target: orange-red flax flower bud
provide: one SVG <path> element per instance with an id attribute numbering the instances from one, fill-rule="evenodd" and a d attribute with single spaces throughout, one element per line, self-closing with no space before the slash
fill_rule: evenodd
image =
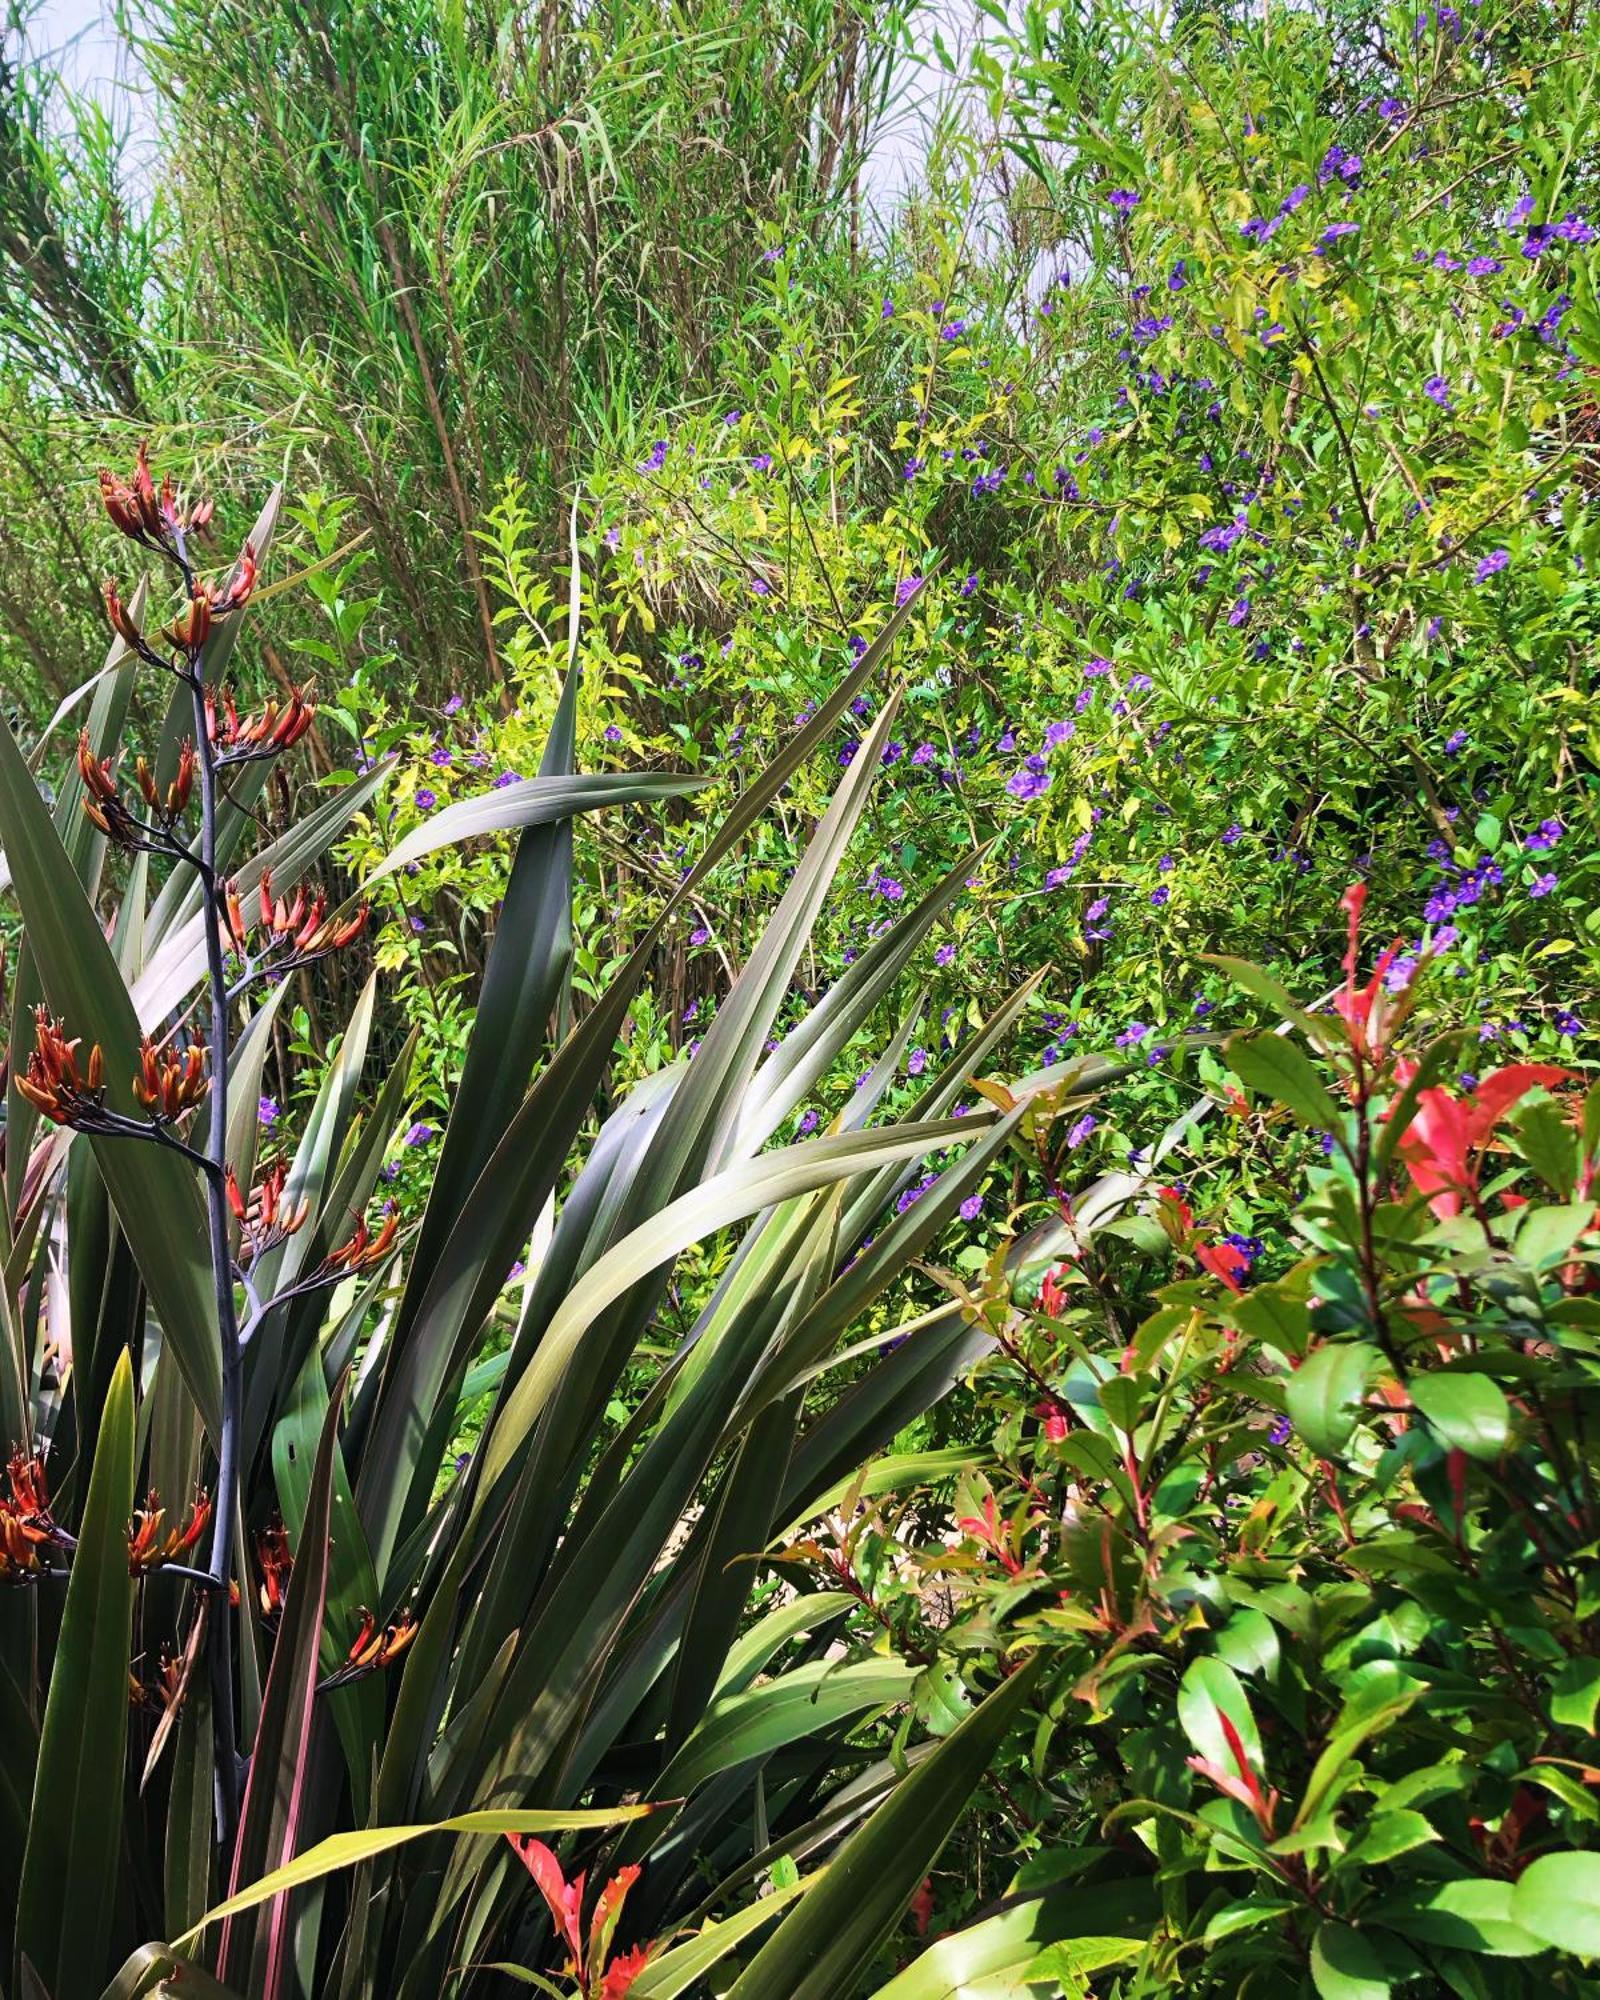
<path id="1" fill-rule="evenodd" d="M 90 1052 L 86 1075 L 80 1075 L 77 1062 L 78 1039 L 67 1040 L 60 1023 L 42 1006 L 35 1011 L 36 1044 L 24 1072 L 16 1078 L 18 1089 L 45 1117 L 58 1124 L 73 1125 L 86 1113 L 103 1108 L 103 1058 L 97 1046 Z"/>

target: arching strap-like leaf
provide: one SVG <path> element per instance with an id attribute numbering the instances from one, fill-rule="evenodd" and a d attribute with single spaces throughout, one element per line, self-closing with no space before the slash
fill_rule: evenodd
<path id="1" fill-rule="evenodd" d="M 658 1808 L 647 1804 L 603 1809 L 473 1811 L 430 1823 L 373 1828 L 331 1836 L 217 1905 L 174 1943 L 180 1951 L 193 1946 L 210 1926 L 242 1914 L 277 1896 L 406 1844 L 435 1834 L 493 1835 L 509 1833 L 530 1834 L 607 1829 L 642 1817 Z"/>
<path id="2" fill-rule="evenodd" d="M 113 1372 L 104 1407 L 47 1696 L 17 1911 L 17 1950 L 35 1966 L 47 1991 L 60 1996 L 96 1991 L 107 1972 L 123 1836 L 123 1785 L 129 1710 L 128 1696 L 134 1592 L 128 1561 L 127 1528 L 134 1495 L 134 1405 L 131 1361 L 124 1350 Z"/>
<path id="3" fill-rule="evenodd" d="M 555 1314 L 528 1369 L 505 1401 L 486 1444 L 482 1488 L 486 1492 L 518 1451 L 550 1395 L 586 1325 L 609 1304 L 691 1244 L 768 1207 L 903 1158 L 910 1158 L 975 1135 L 981 1127 L 978 1113 L 966 1119 L 819 1138 L 738 1164 L 674 1200 L 614 1246 L 578 1281 Z"/>
<path id="4" fill-rule="evenodd" d="M 1012 1726 L 1020 1719 L 1040 1666 L 1037 1655 L 994 1692 L 899 1785 L 886 1802 L 845 1843 L 822 1876 L 762 1948 L 733 1987 L 731 2000 L 831 2000 L 859 1989 L 860 1972 L 903 1913 Z"/>
<path id="5" fill-rule="evenodd" d="M 813 1884 L 815 1877 L 808 1877 L 767 1894 L 735 1915 L 705 1927 L 648 1964 L 629 1987 L 629 2000 L 679 2000 L 680 1996 L 696 1991 L 707 1972 L 747 1937 L 753 1935 Z"/>
<path id="6" fill-rule="evenodd" d="M 235 1846 L 230 1889 L 235 1892 L 252 1878 L 277 1870 L 293 1857 L 312 1754 L 313 1707 L 319 1675 L 319 1650 L 326 1592 L 334 1458 L 343 1385 L 329 1403 L 317 1448 L 282 1618 L 274 1643 Z M 274 2000 L 287 1967 L 285 1955 L 289 1945 L 287 1891 L 251 1939 L 226 1922 L 218 1951 L 218 1972 L 224 1978 L 250 1964 L 249 1989 Z"/>

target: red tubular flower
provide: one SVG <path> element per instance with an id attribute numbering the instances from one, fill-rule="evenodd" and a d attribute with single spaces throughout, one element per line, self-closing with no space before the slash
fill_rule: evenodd
<path id="1" fill-rule="evenodd" d="M 117 585 L 112 579 L 106 579 L 101 588 L 108 620 L 115 634 L 129 647 L 137 650 L 140 644 L 141 636 L 138 628 L 120 597 Z"/>
<path id="2" fill-rule="evenodd" d="M 209 1494 L 197 1486 L 186 1522 L 181 1530 L 171 1530 L 162 1538 L 161 1527 L 166 1514 L 155 1489 L 149 1491 L 144 1509 L 134 1511 L 128 1530 L 129 1572 L 137 1576 L 187 1555 L 197 1546 L 211 1518 L 212 1509 Z"/>
<path id="3" fill-rule="evenodd" d="M 320 1684 L 319 1692 L 347 1685 L 388 1667 L 405 1652 L 415 1638 L 419 1628 L 417 1622 L 406 1612 L 380 1629 L 372 1612 L 363 1606 L 361 1626 L 343 1664 Z"/>
<path id="4" fill-rule="evenodd" d="M 257 1560 L 263 1576 L 258 1595 L 263 1617 L 273 1619 L 281 1614 L 293 1562 L 286 1531 L 281 1520 L 275 1518 L 255 1536 Z"/>
<path id="5" fill-rule="evenodd" d="M 141 1041 L 140 1066 L 132 1082 L 133 1095 L 143 1108 L 166 1120 L 176 1120 L 203 1100 L 211 1084 L 204 1074 L 207 1054 L 204 1044 L 195 1039 L 180 1055 L 175 1049 L 162 1052 L 147 1034 Z"/>
<path id="6" fill-rule="evenodd" d="M 286 1163 L 280 1160 L 271 1165 L 251 1192 L 247 1201 L 240 1191 L 231 1166 L 226 1170 L 225 1185 L 230 1208 L 241 1226 L 240 1265 L 247 1267 L 302 1228 L 310 1213 L 309 1199 L 303 1196 L 295 1203 L 285 1203 L 282 1198 L 288 1171 Z"/>
<path id="7" fill-rule="evenodd" d="M 209 586 L 198 579 L 193 585 L 188 603 L 164 630 L 163 635 L 175 649 L 194 656 L 201 652 L 209 636 L 212 624 L 213 596 Z"/>
<path id="8" fill-rule="evenodd" d="M 12 1452 L 7 1468 L 8 1493 L 0 1496 L 0 1581 L 29 1580 L 43 1571 L 39 1550 L 59 1539 L 59 1531 L 51 1516 L 44 1465 L 38 1456 L 26 1456 L 19 1450 Z"/>
<path id="9" fill-rule="evenodd" d="M 124 481 L 102 467 L 99 474 L 102 501 L 113 524 L 126 536 L 143 542 L 160 541 L 163 535 L 163 519 L 148 461 L 148 441 L 140 443 L 132 481 Z"/>
<path id="10" fill-rule="evenodd" d="M 91 1050 L 84 1075 L 79 1072 L 76 1055 L 80 1039 L 67 1040 L 62 1025 L 42 1006 L 35 1010 L 35 1050 L 31 1053 L 25 1071 L 16 1078 L 18 1090 L 48 1119 L 57 1124 L 72 1125 L 86 1113 L 102 1109 L 104 1100 L 104 1068 L 102 1052 L 97 1044 Z"/>
<path id="11" fill-rule="evenodd" d="M 385 1257 L 393 1244 L 398 1230 L 398 1212 L 391 1207 L 376 1237 L 370 1235 L 364 1218 L 358 1219 L 355 1231 L 346 1243 L 328 1254 L 325 1263 L 329 1269 L 342 1269 L 350 1273 L 369 1268 Z"/>

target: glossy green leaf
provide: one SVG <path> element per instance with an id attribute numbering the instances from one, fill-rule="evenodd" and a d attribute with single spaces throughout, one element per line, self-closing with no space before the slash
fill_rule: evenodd
<path id="1" fill-rule="evenodd" d="M 1276 1034 L 1230 1036 L 1226 1045 L 1229 1065 L 1246 1086 L 1289 1108 L 1300 1122 L 1316 1130 L 1337 1131 L 1342 1123 L 1340 1111 L 1303 1050 L 1286 1036 Z"/>
<path id="2" fill-rule="evenodd" d="M 1372 1940 L 1348 1925 L 1325 1921 L 1319 1925 L 1312 1942 L 1311 1967 L 1313 1982 L 1320 2000 L 1385 2000 L 1395 1987 Z"/>
<path id="3" fill-rule="evenodd" d="M 1517 1879 L 1511 1893 L 1509 1915 L 1517 1927 L 1544 1944 L 1591 1959 L 1600 1956 L 1600 1854 L 1589 1852 L 1561 1852 L 1541 1855 L 1534 1859 Z"/>
<path id="4" fill-rule="evenodd" d="M 1333 1342 L 1317 1348 L 1288 1379 L 1286 1408 L 1295 1430 L 1318 1456 L 1331 1457 L 1341 1452 L 1354 1431 L 1360 1415 L 1368 1378 L 1379 1360 L 1377 1350 L 1363 1343 Z"/>
<path id="5" fill-rule="evenodd" d="M 1473 1372 L 1441 1370 L 1413 1376 L 1407 1384 L 1414 1405 L 1447 1446 L 1462 1450 L 1470 1457 L 1491 1461 L 1501 1456 L 1507 1445 L 1511 1416 L 1510 1407 L 1502 1390 L 1489 1376 Z"/>

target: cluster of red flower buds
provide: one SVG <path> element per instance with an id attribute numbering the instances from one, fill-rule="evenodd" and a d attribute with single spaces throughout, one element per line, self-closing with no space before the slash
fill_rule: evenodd
<path id="1" fill-rule="evenodd" d="M 204 648 L 217 616 L 241 608 L 255 589 L 259 565 L 253 545 L 247 541 L 222 589 L 195 576 L 185 544 L 186 538 L 209 528 L 214 506 L 208 498 L 184 507 L 169 476 L 157 491 L 149 466 L 147 445 L 141 443 L 132 479 L 126 482 L 103 468 L 99 476 L 103 503 L 113 524 L 128 538 L 182 565 L 189 594 L 186 604 L 168 623 L 160 636 L 192 666 Z M 155 664 L 166 665 L 152 649 L 122 599 L 114 580 L 103 585 L 106 614 L 113 630 L 127 646 Z"/>
<path id="2" fill-rule="evenodd" d="M 276 755 L 292 747 L 309 729 L 318 711 L 314 683 L 291 686 L 286 700 L 269 699 L 259 713 L 241 719 L 232 692 L 225 686 L 218 692 L 208 688 L 204 697 L 208 741 L 221 753 L 220 762 L 244 762 Z"/>
<path id="3" fill-rule="evenodd" d="M 76 1061 L 81 1038 L 66 1039 L 63 1026 L 43 1005 L 35 1010 L 35 1047 L 22 1074 L 16 1078 L 18 1090 L 49 1120 L 60 1125 L 103 1131 L 141 1131 L 146 1129 L 106 1110 L 103 1052 L 98 1044 L 92 1047 L 83 1072 Z M 141 1106 L 160 1120 L 174 1121 L 203 1100 L 209 1090 L 204 1043 L 193 1041 L 181 1052 L 163 1052 L 147 1034 L 141 1041 L 140 1065 L 131 1082 L 132 1093 Z"/>
<path id="4" fill-rule="evenodd" d="M 416 1636 L 418 1624 L 405 1612 L 380 1629 L 373 1614 L 363 1606 L 361 1626 L 344 1663 L 319 1684 L 319 1692 L 347 1685 L 386 1668 L 405 1652 Z"/>
<path id="5" fill-rule="evenodd" d="M 84 790 L 83 808 L 88 818 L 101 832 L 120 845 L 131 848 L 144 845 L 143 835 L 148 831 L 129 810 L 121 796 L 110 759 L 96 758 L 86 729 L 79 735 L 78 766 Z M 142 755 L 136 760 L 135 773 L 139 790 L 157 826 L 168 830 L 188 807 L 196 768 L 196 754 L 193 742 L 186 738 L 179 751 L 175 775 L 164 788 L 159 785 L 149 763 Z"/>
<path id="6" fill-rule="evenodd" d="M 376 1236 L 370 1234 L 364 1217 L 358 1219 L 354 1233 L 346 1243 L 328 1254 L 325 1263 L 328 1270 L 342 1270 L 348 1274 L 373 1267 L 387 1255 L 396 1238 L 399 1221 L 398 1211 L 391 1206 Z"/>
<path id="7" fill-rule="evenodd" d="M 282 1198 L 287 1175 L 287 1164 L 281 1160 L 273 1164 L 251 1190 L 248 1201 L 240 1189 L 232 1165 L 225 1171 L 225 1190 L 229 1207 L 242 1232 L 238 1263 L 245 1268 L 298 1231 L 308 1218 L 310 1203 L 304 1195 L 296 1203 L 285 1203 Z"/>
<path id="8" fill-rule="evenodd" d="M 186 508 L 182 507 L 170 476 L 164 477 L 158 493 L 148 462 L 148 442 L 140 442 L 133 477 L 126 482 L 102 467 L 99 476 L 102 501 L 113 524 L 126 536 L 148 547 L 169 552 L 178 533 L 201 533 L 209 526 L 214 509 L 212 500 L 204 499 Z"/>
<path id="9" fill-rule="evenodd" d="M 205 1074 L 206 1048 L 199 1040 L 192 1040 L 181 1055 L 174 1050 L 163 1053 L 147 1034 L 141 1042 L 141 1065 L 132 1082 L 133 1095 L 143 1108 L 166 1120 L 175 1120 L 204 1100 L 211 1082 Z"/>
<path id="10" fill-rule="evenodd" d="M 40 1550 L 59 1541 L 60 1533 L 51 1515 L 47 1485 L 42 1460 L 15 1450 L 7 1466 L 7 1492 L 0 1495 L 0 1581 L 21 1581 L 38 1576 L 45 1566 L 40 1560 Z"/>
<path id="11" fill-rule="evenodd" d="M 281 1615 L 293 1566 L 293 1558 L 282 1519 L 275 1518 L 255 1536 L 256 1554 L 262 1577 L 257 1597 L 264 1619 L 275 1620 Z"/>
<path id="12" fill-rule="evenodd" d="M 61 1024 L 42 1006 L 35 1010 L 35 1045 L 24 1071 L 16 1080 L 18 1089 L 46 1118 L 58 1124 L 72 1125 L 86 1115 L 102 1111 L 105 1097 L 103 1055 L 98 1045 L 91 1049 L 84 1074 L 79 1071 L 76 1054 L 81 1039 L 67 1040 Z"/>
<path id="13" fill-rule="evenodd" d="M 140 1576 L 166 1563 L 178 1561 L 197 1547 L 211 1518 L 212 1504 L 205 1490 L 197 1486 L 187 1519 L 181 1529 L 171 1529 L 162 1535 L 165 1512 L 157 1492 L 152 1489 L 148 1494 L 144 1508 L 133 1513 L 128 1532 L 129 1570 L 135 1576 Z"/>
<path id="14" fill-rule="evenodd" d="M 321 890 L 308 898 L 305 885 L 298 886 L 292 898 L 273 898 L 271 871 L 264 869 L 258 891 L 259 923 L 267 934 L 264 951 L 280 952 L 297 964 L 343 949 L 363 933 L 369 918 L 369 906 L 363 902 L 348 918 L 329 920 L 326 914 L 326 896 Z M 229 940 L 242 957 L 246 954 L 252 925 L 245 915 L 244 902 L 235 885 L 229 882 L 224 896 Z"/>
<path id="15" fill-rule="evenodd" d="M 130 1673 L 130 1700 L 134 1705 L 171 1713 L 181 1704 L 186 1688 L 185 1661 L 164 1647 L 160 1655 L 157 1672 L 152 1682 L 144 1683 Z"/>

